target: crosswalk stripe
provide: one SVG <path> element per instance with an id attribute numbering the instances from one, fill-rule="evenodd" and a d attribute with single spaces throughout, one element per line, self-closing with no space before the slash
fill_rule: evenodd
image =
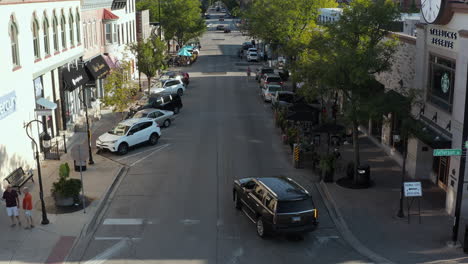
<path id="1" fill-rule="evenodd" d="M 144 220 L 140 218 L 108 218 L 104 220 L 103 225 L 142 225 L 144 222 Z"/>

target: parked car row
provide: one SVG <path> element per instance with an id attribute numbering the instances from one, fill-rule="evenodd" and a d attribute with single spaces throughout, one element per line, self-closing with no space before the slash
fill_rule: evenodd
<path id="1" fill-rule="evenodd" d="M 127 119 L 119 123 L 110 130 L 99 137 L 96 141 L 96 145 L 99 150 L 107 150 L 121 155 L 125 155 L 131 147 L 147 142 L 151 145 L 156 145 L 162 134 L 161 127 L 168 128 L 175 119 L 175 115 L 178 114 L 183 106 L 181 98 L 189 82 L 189 73 L 172 71 L 164 73 L 159 81 L 162 87 L 151 88 L 146 102 L 142 105 L 131 108 Z"/>

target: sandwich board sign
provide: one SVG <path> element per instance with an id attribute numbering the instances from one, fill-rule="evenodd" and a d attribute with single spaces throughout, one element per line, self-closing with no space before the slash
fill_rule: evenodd
<path id="1" fill-rule="evenodd" d="M 422 191 L 421 182 L 404 182 L 404 193 L 405 197 L 422 197 Z"/>

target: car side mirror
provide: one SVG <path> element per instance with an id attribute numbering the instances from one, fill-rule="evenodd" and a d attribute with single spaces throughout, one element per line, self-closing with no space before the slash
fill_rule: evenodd
<path id="1" fill-rule="evenodd" d="M 130 136 L 134 134 L 134 132 L 130 131 L 130 133 L 129 131 L 127 135 Z"/>

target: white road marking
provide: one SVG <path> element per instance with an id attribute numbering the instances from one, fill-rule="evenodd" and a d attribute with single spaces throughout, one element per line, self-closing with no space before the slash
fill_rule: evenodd
<path id="1" fill-rule="evenodd" d="M 130 165 L 129 166 L 131 167 L 142 161 L 150 156 L 154 153 L 159 151 L 169 146 L 171 144 L 166 144 L 157 149 L 153 151 L 147 155 L 134 162 Z"/>
<path id="2" fill-rule="evenodd" d="M 227 263 L 230 264 L 234 264 L 238 263 L 238 259 L 244 254 L 243 248 L 240 248 L 236 249 L 233 253 L 233 254 L 231 258 Z"/>
<path id="3" fill-rule="evenodd" d="M 101 264 L 105 262 L 109 259 L 127 246 L 128 246 L 129 241 L 128 239 L 124 239 L 114 245 L 98 255 L 91 259 L 83 263 L 86 264 Z"/>
<path id="4" fill-rule="evenodd" d="M 217 225 L 218 227 L 223 225 L 223 220 L 219 219 L 217 221 Z"/>
<path id="5" fill-rule="evenodd" d="M 135 241 L 141 240 L 143 238 L 137 238 L 121 237 L 96 237 L 93 239 L 98 240 L 120 240 L 129 239 Z"/>
<path id="6" fill-rule="evenodd" d="M 188 219 L 183 219 L 185 220 L 181 220 L 180 222 L 185 225 L 192 225 L 199 224 L 200 222 L 200 220 Z"/>
<path id="7" fill-rule="evenodd" d="M 153 151 L 155 150 L 154 148 L 150 148 L 152 149 L 149 149 L 136 153 L 129 155 L 127 155 L 121 158 L 115 160 L 118 161 L 119 161 L 130 158 L 131 157 L 139 155 L 147 152 Z M 157 146 L 156 150 L 162 147 L 163 146 Z"/>
<path id="8" fill-rule="evenodd" d="M 338 239 L 341 237 L 337 236 L 318 236 L 316 237 L 318 241 L 318 242 L 322 244 L 323 243 L 325 243 L 332 239 Z"/>
<path id="9" fill-rule="evenodd" d="M 144 222 L 144 220 L 139 218 L 108 218 L 104 220 L 103 225 L 142 225 Z"/>

